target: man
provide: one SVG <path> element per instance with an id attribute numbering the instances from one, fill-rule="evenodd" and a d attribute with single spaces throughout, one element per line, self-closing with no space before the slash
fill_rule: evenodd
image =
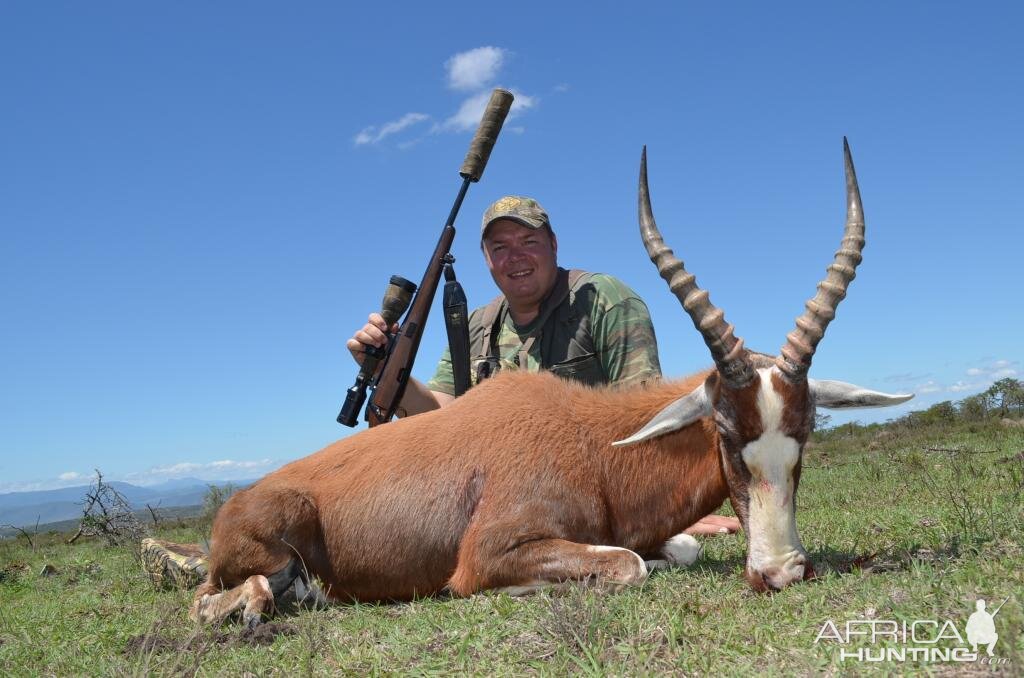
<path id="1" fill-rule="evenodd" d="M 633 385 L 661 377 L 654 331 L 646 305 L 627 285 L 608 275 L 563 270 L 557 266 L 557 241 L 546 212 L 535 199 L 519 196 L 506 196 L 493 203 L 483 215 L 480 244 L 489 270 L 502 296 L 469 315 L 471 377 L 474 382 L 497 371 L 511 369 L 548 370 L 562 377 L 590 384 Z M 446 406 L 455 399 L 450 355 L 446 349 L 433 378 L 426 384 L 411 378 L 399 408 L 399 415 L 408 416 Z M 384 346 L 389 329 L 381 316 L 374 312 L 366 325 L 345 343 L 357 362 L 361 362 L 367 345 Z M 692 534 L 711 534 L 735 531 L 739 526 L 737 519 L 710 515 L 687 530 Z"/>

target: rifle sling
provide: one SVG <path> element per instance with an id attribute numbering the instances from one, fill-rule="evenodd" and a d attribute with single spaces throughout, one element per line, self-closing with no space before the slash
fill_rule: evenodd
<path id="1" fill-rule="evenodd" d="M 578 269 L 568 270 L 559 268 L 553 290 L 542 303 L 534 328 L 523 342 L 518 354 L 518 364 L 521 369 L 525 369 L 529 352 L 535 343 L 541 336 L 552 314 L 557 310 L 587 272 Z M 496 341 L 507 310 L 507 301 L 503 295 L 493 300 L 484 308 L 482 319 L 483 331 L 482 344 L 490 358 L 499 358 Z M 547 367 L 541 358 L 542 369 Z"/>

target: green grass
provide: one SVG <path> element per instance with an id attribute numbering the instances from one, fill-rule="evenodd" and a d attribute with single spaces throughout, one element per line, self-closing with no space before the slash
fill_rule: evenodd
<path id="1" fill-rule="evenodd" d="M 431 599 L 395 605 L 356 605 L 292 612 L 272 620 L 279 635 L 254 639 L 234 623 L 218 629 L 197 629 L 185 618 L 190 592 L 155 590 L 143 575 L 131 551 L 91 541 L 68 546 L 57 536 L 36 535 L 34 550 L 24 538 L 0 542 L 0 675 L 359 675 L 389 673 L 436 674 L 580 674 L 585 675 L 866 673 L 907 674 L 925 671 L 940 675 L 965 672 L 1019 674 L 1024 673 L 1024 491 L 1024 431 L 993 424 L 919 431 L 884 429 L 826 434 L 807 451 L 798 501 L 800 533 L 821 576 L 772 596 L 752 594 L 741 578 L 745 547 L 741 536 L 709 538 L 699 563 L 688 569 L 655 574 L 642 586 L 615 594 L 583 588 L 516 599 L 503 595 L 482 595 L 467 599 Z M 864 664 L 841 662 L 835 643 L 813 643 L 825 620 L 842 625 L 847 619 L 951 619 L 961 632 L 977 597 L 984 597 L 993 607 L 1009 595 L 1010 599 L 996 617 L 998 658 L 1006 662 L 997 666 L 906 663 Z M 163 528 L 157 536 L 180 541 L 197 540 L 198 528 L 183 523 Z M 58 569 L 52 578 L 38 575 L 46 563 Z M 143 634 L 157 644 L 139 648 Z M 863 639 L 848 648 L 870 647 Z"/>

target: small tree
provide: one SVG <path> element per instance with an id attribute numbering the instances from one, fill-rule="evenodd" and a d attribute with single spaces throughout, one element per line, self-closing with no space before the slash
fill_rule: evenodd
<path id="1" fill-rule="evenodd" d="M 18 532 L 20 536 L 24 537 L 27 541 L 31 550 L 35 551 L 36 547 L 32 538 L 32 534 L 22 527 L 16 526 L 12 524 L 5 524 L 0 527 L 4 529 L 12 529 Z M 38 535 L 38 517 L 34 533 Z"/>
<path id="2" fill-rule="evenodd" d="M 83 514 L 78 530 L 66 543 L 74 543 L 80 536 L 98 536 L 104 538 L 109 545 L 138 544 L 145 534 L 145 530 L 135 515 L 127 499 L 113 487 L 104 481 L 101 472 L 97 469 L 95 479 L 87 493 L 83 502 Z"/>
<path id="3" fill-rule="evenodd" d="M 227 500 L 237 489 L 233 484 L 229 483 L 221 486 L 209 484 L 207 492 L 203 499 L 203 509 L 201 517 L 201 523 L 206 531 L 209 531 L 216 515 L 220 509 Z"/>
<path id="4" fill-rule="evenodd" d="M 933 422 L 952 422 L 956 420 L 958 412 L 955 406 L 952 402 L 947 400 L 935 404 L 928 408 L 925 412 L 928 416 L 929 420 Z"/>
<path id="5" fill-rule="evenodd" d="M 987 415 L 989 410 L 988 403 L 988 398 L 986 394 L 982 393 L 961 400 L 959 404 L 959 411 L 962 418 L 968 421 L 982 421 Z"/>
<path id="6" fill-rule="evenodd" d="M 993 383 L 991 387 L 985 392 L 994 415 L 1000 417 L 1006 417 L 1012 414 L 1021 414 L 1024 409 L 1024 383 L 1012 378 L 1005 378 Z"/>
<path id="7" fill-rule="evenodd" d="M 937 425 L 953 423 L 957 420 L 959 415 L 956 406 L 950 401 L 942 401 L 931 406 L 925 410 L 913 411 L 896 421 L 907 429 L 918 430 L 933 427 Z"/>

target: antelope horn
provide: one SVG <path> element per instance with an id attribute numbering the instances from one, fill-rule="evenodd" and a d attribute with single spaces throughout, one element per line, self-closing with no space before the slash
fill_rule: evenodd
<path id="1" fill-rule="evenodd" d="M 849 283 L 855 278 L 855 269 L 862 259 L 861 253 L 865 242 L 864 234 L 865 230 L 862 204 L 854 167 L 847 140 L 844 136 L 844 150 L 847 204 L 847 218 L 842 241 L 832 264 L 828 267 L 826 278 L 819 283 L 815 297 L 806 303 L 806 311 L 796 319 L 796 328 L 787 335 L 787 340 L 776 360 L 776 365 L 792 382 L 806 381 L 808 371 L 817 346 L 824 334 L 829 323 L 835 316 L 836 307 L 845 296 Z"/>
<path id="2" fill-rule="evenodd" d="M 662 277 L 679 300 L 703 338 L 726 385 L 734 389 L 744 387 L 753 380 L 755 373 L 749 362 L 742 340 L 735 336 L 733 326 L 726 323 L 723 312 L 710 302 L 709 294 L 696 285 L 695 276 L 687 272 L 684 264 L 665 243 L 656 225 L 651 206 L 647 179 L 646 150 L 644 145 L 641 161 L 638 197 L 640 231 L 645 248 Z"/>

